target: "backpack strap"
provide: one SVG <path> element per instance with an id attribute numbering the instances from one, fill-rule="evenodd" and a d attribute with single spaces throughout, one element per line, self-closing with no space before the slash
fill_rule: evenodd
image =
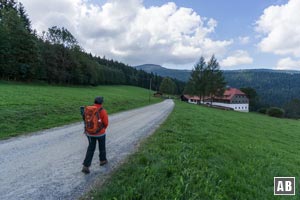
<path id="1" fill-rule="evenodd" d="M 101 107 L 101 109 L 100 107 L 96 113 L 96 115 L 99 121 L 100 118 L 100 113 L 103 109 L 103 107 Z"/>
<path id="2" fill-rule="evenodd" d="M 103 109 L 103 107 L 99 108 L 96 114 L 96 115 L 99 121 L 100 117 L 100 113 Z M 101 123 L 101 124 L 99 128 L 97 129 L 95 133 L 101 132 L 99 131 L 104 128 L 104 126 L 102 122 Z"/>

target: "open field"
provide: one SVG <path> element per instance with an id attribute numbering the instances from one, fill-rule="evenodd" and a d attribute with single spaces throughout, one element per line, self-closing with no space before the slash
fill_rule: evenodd
<path id="1" fill-rule="evenodd" d="M 104 106 L 109 114 L 134 108 L 143 106 L 149 104 L 149 91 L 145 89 L 128 86 L 110 86 L 88 87 L 72 87 L 52 86 L 44 85 L 44 86 L 14 83 L 0 82 L 0 139 L 2 139 L 30 132 L 53 127 L 82 120 L 81 119 L 79 107 L 83 105 L 88 105 L 92 104 L 95 96 L 104 96 Z M 151 98 L 151 103 L 159 102 L 160 100 L 156 98 Z"/>
<path id="2" fill-rule="evenodd" d="M 288 199 L 299 199 L 300 157 L 300 121 L 274 118 L 257 114 L 218 110 L 177 102 L 173 112 L 159 130 L 142 144 L 138 152 L 130 157 L 126 163 L 114 173 L 110 180 L 103 185 L 99 190 L 90 193 L 96 199 L 215 199 L 279 199 L 283 197 L 273 196 L 273 176 L 296 176 L 296 196 L 289 196 Z"/>

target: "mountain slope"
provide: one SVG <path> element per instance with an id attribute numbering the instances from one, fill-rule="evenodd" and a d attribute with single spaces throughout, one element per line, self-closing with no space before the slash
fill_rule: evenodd
<path id="1" fill-rule="evenodd" d="M 168 69 L 163 67 L 159 65 L 149 64 L 146 64 L 133 67 L 139 70 L 143 70 L 149 73 L 153 73 L 164 77 L 168 77 L 175 78 L 182 81 L 186 82 L 189 79 L 191 70 L 184 70 Z"/>

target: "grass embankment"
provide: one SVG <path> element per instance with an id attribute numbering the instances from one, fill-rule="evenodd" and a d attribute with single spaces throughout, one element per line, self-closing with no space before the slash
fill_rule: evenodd
<path id="1" fill-rule="evenodd" d="M 114 173 L 110 180 L 104 184 L 101 191 L 91 192 L 95 199 L 140 199 L 222 199 L 277 199 L 281 197 L 273 196 L 273 176 L 296 176 L 296 194 L 299 194 L 300 162 L 300 121 L 273 118 L 257 114 L 228 111 L 224 111 L 177 102 L 174 111 L 158 131 L 143 143 L 137 153 L 130 157 L 124 165 Z M 298 199 L 300 195 L 297 195 L 288 199 Z"/>
<path id="2" fill-rule="evenodd" d="M 143 106 L 149 104 L 149 91 L 141 88 L 126 86 L 110 86 L 88 87 L 66 87 L 43 85 L 45 86 L 23 84 L 0 82 L 0 139 L 2 139 L 30 132 L 62 125 L 81 120 L 80 111 L 79 107 L 83 105 L 88 105 L 92 104 L 96 96 L 104 96 L 104 106 L 109 114 L 125 110 Z M 158 98 L 151 98 L 151 104 L 160 101 Z"/>

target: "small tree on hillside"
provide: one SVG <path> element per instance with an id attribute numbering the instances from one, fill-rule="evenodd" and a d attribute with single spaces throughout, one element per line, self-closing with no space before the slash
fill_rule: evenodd
<path id="1" fill-rule="evenodd" d="M 280 108 L 274 107 L 272 107 L 267 110 L 267 114 L 272 117 L 282 118 L 284 115 L 284 110 Z"/>

